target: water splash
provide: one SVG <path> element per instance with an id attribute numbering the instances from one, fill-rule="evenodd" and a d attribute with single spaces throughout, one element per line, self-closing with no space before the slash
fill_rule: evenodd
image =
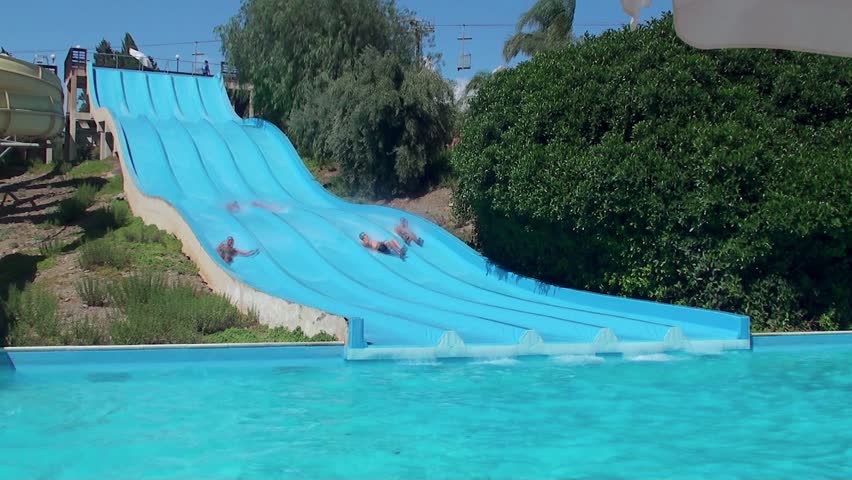
<path id="1" fill-rule="evenodd" d="M 581 365 L 600 364 L 606 362 L 605 358 L 594 355 L 563 355 L 551 358 L 553 362 L 565 365 Z"/>

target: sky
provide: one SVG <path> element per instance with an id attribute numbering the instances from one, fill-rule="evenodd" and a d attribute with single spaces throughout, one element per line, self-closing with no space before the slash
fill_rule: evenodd
<path id="1" fill-rule="evenodd" d="M 177 54 L 181 57 L 182 70 L 186 69 L 194 51 L 194 41 L 199 41 L 198 50 L 214 64 L 221 61 L 220 45 L 212 29 L 226 21 L 237 12 L 241 0 L 147 0 L 143 2 L 88 0 L 0 0 L 3 22 L 0 32 L 0 45 L 17 57 L 31 61 L 36 54 L 46 55 L 55 54 L 57 63 L 62 65 L 69 47 L 79 45 L 93 50 L 102 37 L 118 48 L 125 33 L 130 31 L 143 53 L 156 58 L 162 68 L 167 60 L 171 64 Z M 478 71 L 492 71 L 503 63 L 502 45 L 514 31 L 514 25 L 521 14 L 533 4 L 535 0 L 397 0 L 400 6 L 416 12 L 419 18 L 433 22 L 436 26 L 434 52 L 440 53 L 443 59 L 440 70 L 446 78 L 453 80 L 461 87 Z M 579 34 L 587 31 L 594 34 L 629 23 L 629 18 L 622 10 L 620 0 L 577 0 L 574 30 Z M 457 65 L 462 43 L 457 39 L 462 33 L 462 24 L 471 25 L 464 29 L 464 34 L 473 39 L 465 42 L 465 51 L 471 54 L 471 69 L 458 71 Z M 651 0 L 651 7 L 642 11 L 642 21 L 672 9 L 672 0 Z"/>

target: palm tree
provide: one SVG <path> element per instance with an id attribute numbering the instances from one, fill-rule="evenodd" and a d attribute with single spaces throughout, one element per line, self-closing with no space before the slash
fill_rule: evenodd
<path id="1" fill-rule="evenodd" d="M 503 50 L 503 55 L 506 62 L 520 54 L 531 56 L 539 52 L 563 47 L 569 45 L 571 41 L 576 0 L 537 0 L 535 4 L 525 13 L 521 16 L 516 27 L 516 33 L 505 42 Z"/>

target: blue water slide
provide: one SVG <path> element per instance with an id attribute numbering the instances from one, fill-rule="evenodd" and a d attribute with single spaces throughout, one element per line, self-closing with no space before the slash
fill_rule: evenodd
<path id="1" fill-rule="evenodd" d="M 631 344 L 658 343 L 678 337 L 692 342 L 748 339 L 748 318 L 732 314 L 596 294 L 551 286 L 498 269 L 460 240 L 424 218 L 390 208 L 348 203 L 327 192 L 311 175 L 288 138 L 276 126 L 259 119 L 241 119 L 233 111 L 220 78 L 90 67 L 92 105 L 109 110 L 117 130 L 116 134 L 129 176 L 143 194 L 166 201 L 180 214 L 206 252 L 231 277 L 261 292 L 348 318 L 362 318 L 367 349 L 435 347 L 450 334 L 469 347 L 510 346 L 532 340 L 549 345 L 575 345 L 606 341 Z M 406 261 L 364 249 L 357 238 L 362 231 L 377 239 L 388 239 L 402 216 L 424 240 L 423 246 L 411 245 Z M 226 236 L 233 236 L 239 248 L 261 250 L 259 255 L 225 264 L 216 254 L 216 247 Z M 234 213 L 225 206 L 234 200 L 244 207 Z M 254 208 L 251 202 L 260 202 L 273 208 Z"/>

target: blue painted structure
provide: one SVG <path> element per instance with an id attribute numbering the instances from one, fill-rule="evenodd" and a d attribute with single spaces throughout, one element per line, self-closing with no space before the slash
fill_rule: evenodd
<path id="1" fill-rule="evenodd" d="M 350 204 L 330 194 L 311 176 L 286 136 L 272 124 L 258 119 L 243 120 L 232 111 L 220 78 L 163 74 L 89 66 L 91 105 L 108 109 L 114 120 L 125 166 L 141 193 L 164 200 L 179 212 L 208 254 L 234 278 L 264 293 L 349 318 L 363 318 L 363 343 L 350 345 L 349 358 L 403 354 L 406 349 L 445 356 L 590 352 L 643 348 L 655 351 L 684 347 L 685 343 L 710 342 L 724 348 L 748 348 L 749 322 L 745 316 L 602 295 L 548 286 L 495 268 L 483 257 L 443 229 L 422 218 L 390 208 Z M 423 247 L 411 246 L 408 261 L 368 251 L 359 244 L 358 233 L 363 231 L 378 239 L 390 238 L 401 216 L 408 217 L 411 227 L 426 241 Z M 261 249 L 259 256 L 239 259 L 229 266 L 215 254 L 216 246 L 230 234 L 240 249 Z M 244 207 L 235 214 L 224 207 L 232 200 Z M 250 207 L 255 200 L 276 207 L 272 210 Z"/>
<path id="2" fill-rule="evenodd" d="M 752 349 L 757 352 L 778 351 L 826 350 L 852 348 L 852 332 L 823 332 L 758 334 L 752 335 Z"/>
<path id="3" fill-rule="evenodd" d="M 9 369 L 14 370 L 16 367 L 14 363 L 11 358 L 6 351 L 0 348 L 0 370 Z"/>
<path id="4" fill-rule="evenodd" d="M 155 368 L 162 365 L 212 363 L 221 364 L 247 362 L 261 363 L 266 362 L 282 365 L 328 365 L 341 363 L 343 356 L 343 344 L 312 345 L 252 344 L 253 345 L 179 346 L 172 346 L 64 348 L 16 348 L 5 351 L 0 348 L 0 356 L 8 354 L 8 358 L 13 358 L 18 370 L 25 371 L 37 368 L 69 368 L 77 370 L 85 370 L 91 368 L 100 369 Z"/>

